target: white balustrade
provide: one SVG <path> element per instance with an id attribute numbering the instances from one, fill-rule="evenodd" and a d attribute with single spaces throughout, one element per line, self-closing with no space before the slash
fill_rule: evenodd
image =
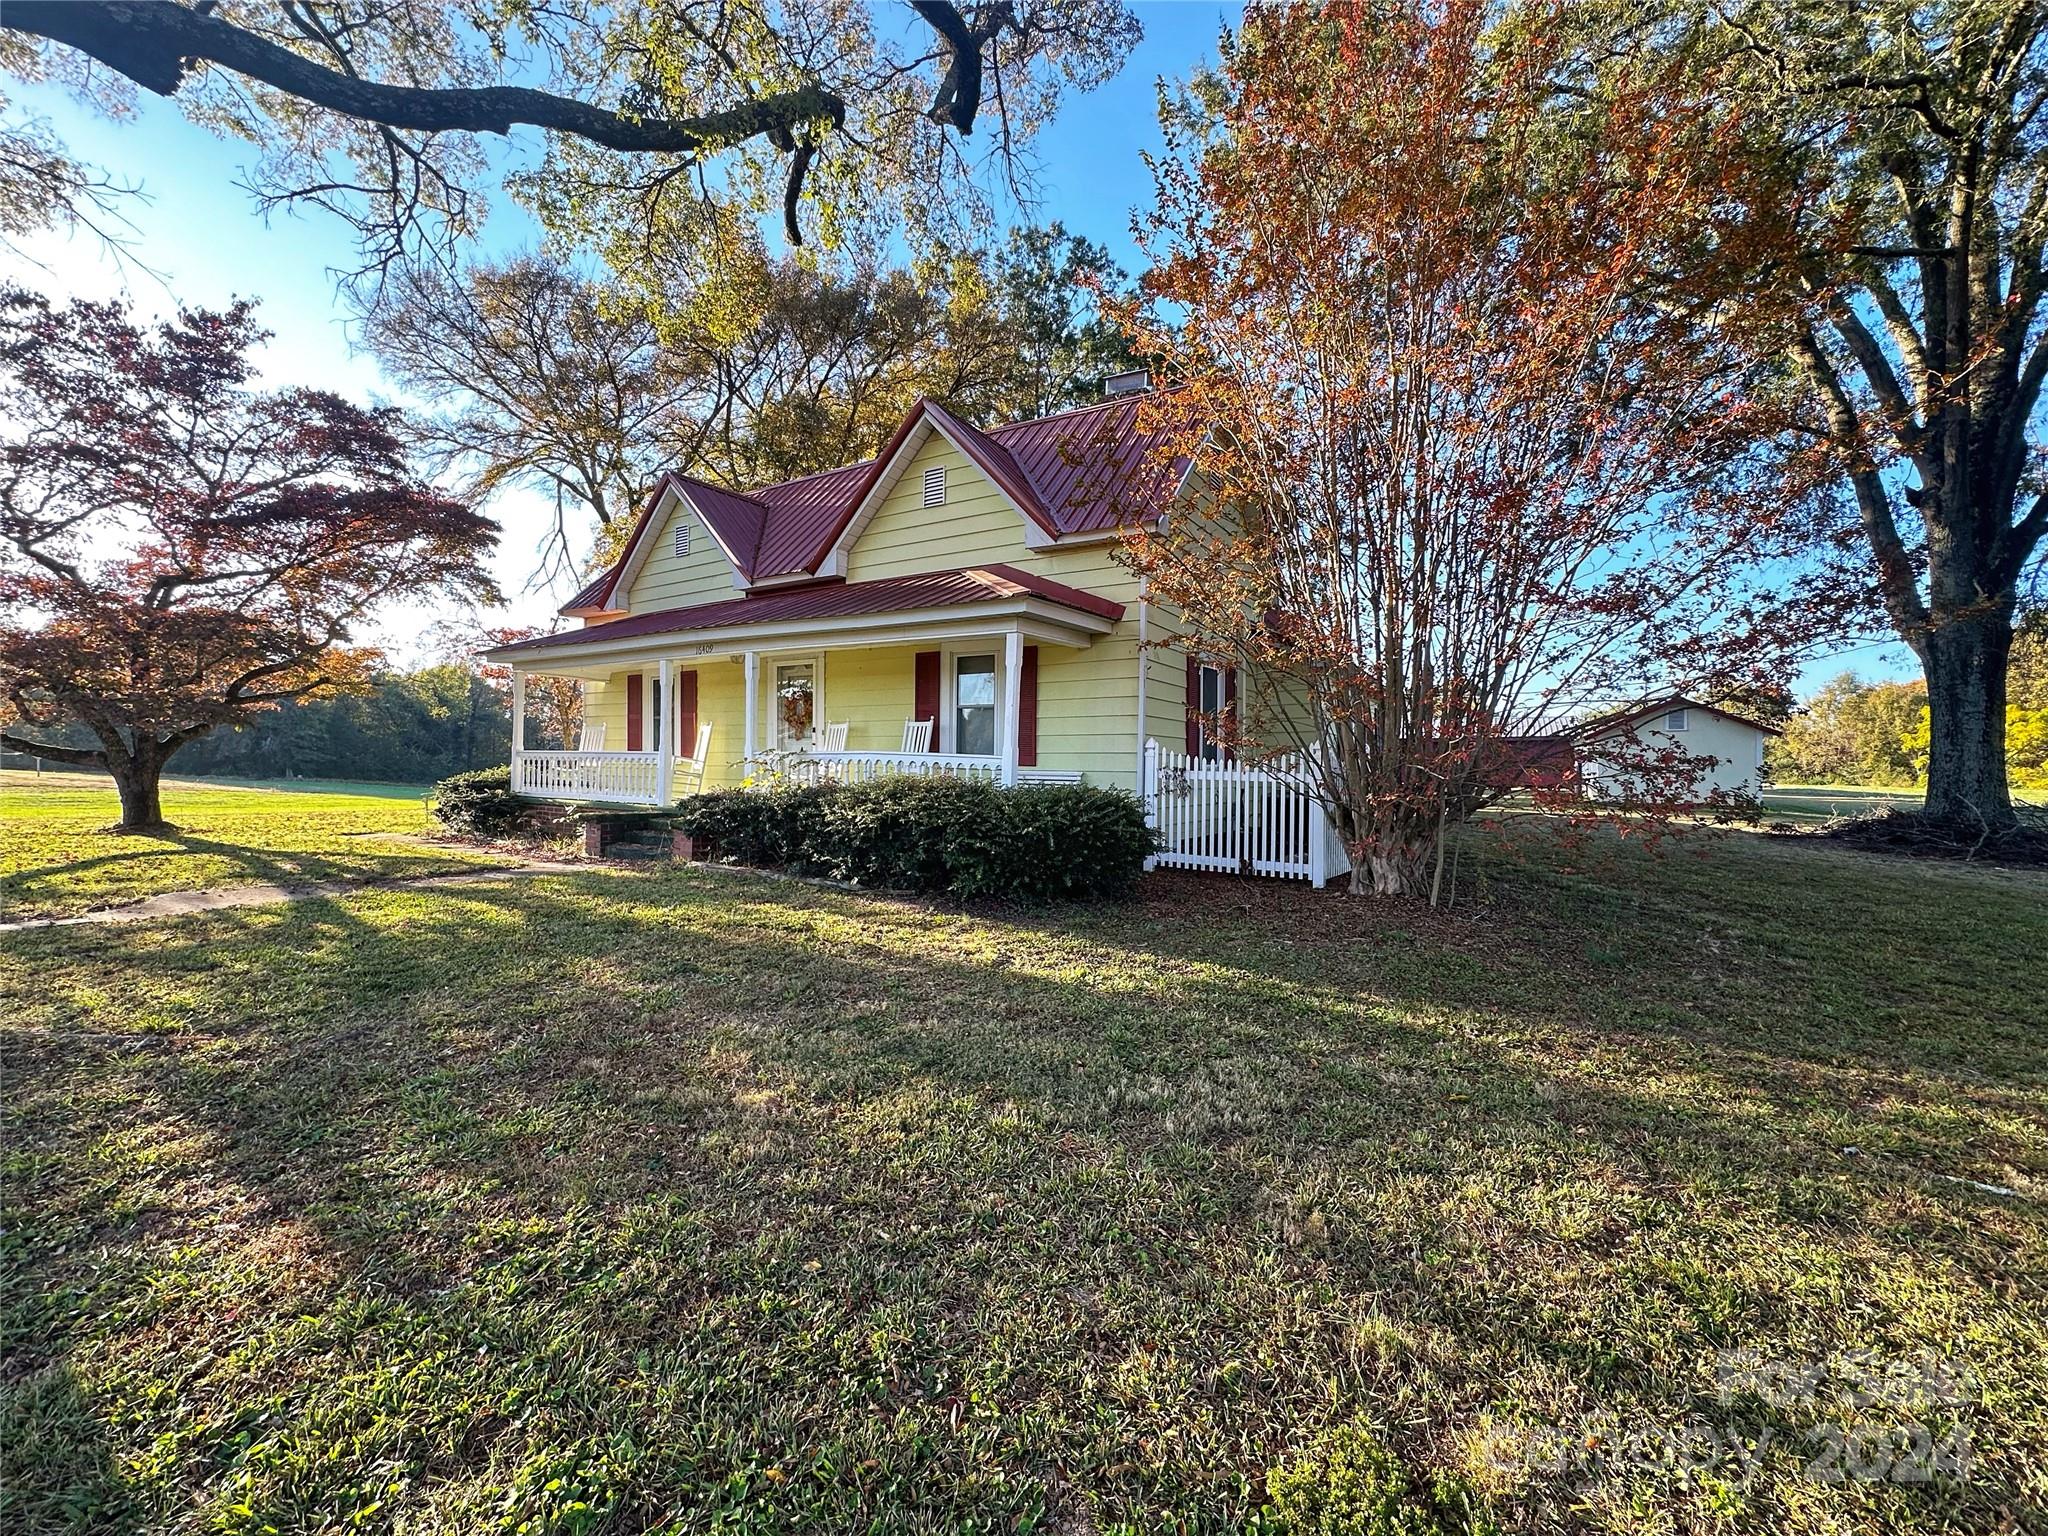
<path id="1" fill-rule="evenodd" d="M 786 780 L 803 786 L 824 783 L 857 783 L 890 776 L 957 777 L 1000 782 L 1002 766 L 999 758 L 959 754 L 860 752 L 798 752 L 778 760 L 769 771 L 779 771 Z"/>
<path id="2" fill-rule="evenodd" d="M 512 788 L 515 793 L 551 799 L 653 805 L 661 803 L 661 754 L 654 752 L 521 751 L 514 754 Z"/>

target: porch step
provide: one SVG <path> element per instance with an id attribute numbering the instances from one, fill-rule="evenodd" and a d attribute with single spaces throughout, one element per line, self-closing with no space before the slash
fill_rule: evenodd
<path id="1" fill-rule="evenodd" d="M 634 828 L 607 845 L 604 853 L 607 858 L 634 860 L 666 860 L 671 856 L 672 836 L 665 826 L 642 825 Z"/>
<path id="2" fill-rule="evenodd" d="M 606 847 L 603 857 L 609 860 L 636 862 L 666 861 L 671 857 L 670 850 L 665 842 L 659 845 L 630 841 L 622 841 Z"/>

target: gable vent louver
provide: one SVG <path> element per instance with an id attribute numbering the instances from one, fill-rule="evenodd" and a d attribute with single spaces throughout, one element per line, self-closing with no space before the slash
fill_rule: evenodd
<path id="1" fill-rule="evenodd" d="M 946 471 L 944 466 L 934 466 L 923 471 L 922 488 L 922 505 L 927 508 L 942 505 L 946 498 Z"/>
<path id="2" fill-rule="evenodd" d="M 674 556 L 678 559 L 685 559 L 691 554 L 691 534 L 690 525 L 685 521 L 679 519 L 674 528 Z"/>

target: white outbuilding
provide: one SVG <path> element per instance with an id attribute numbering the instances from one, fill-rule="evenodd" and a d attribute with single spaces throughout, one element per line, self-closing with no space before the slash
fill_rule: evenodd
<path id="1" fill-rule="evenodd" d="M 1739 797 L 1759 797 L 1764 787 L 1764 752 L 1769 739 L 1782 733 L 1774 727 L 1680 695 L 1672 695 L 1621 713 L 1600 723 L 1583 738 L 1586 760 L 1584 772 L 1590 788 L 1604 778 L 1611 782 L 1625 776 L 1625 770 L 1599 764 L 1599 745 L 1628 735 L 1647 752 L 1659 754 L 1678 752 L 1697 763 L 1691 799 L 1702 803 L 1717 793 Z"/>

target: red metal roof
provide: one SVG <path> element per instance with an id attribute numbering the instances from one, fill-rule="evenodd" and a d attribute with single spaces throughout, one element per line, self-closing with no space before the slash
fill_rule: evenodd
<path id="1" fill-rule="evenodd" d="M 492 654 L 615 641 L 636 636 L 697 631 L 747 625 L 939 609 L 1033 597 L 1113 621 L 1123 617 L 1124 605 L 1004 563 L 973 568 L 926 573 L 855 583 L 834 579 L 758 592 L 731 600 L 633 615 L 571 633 L 537 637 L 496 649 Z"/>
<path id="2" fill-rule="evenodd" d="M 559 611 L 567 616 L 604 611 L 604 595 L 612 580 L 613 571 L 607 568 L 574 595 Z"/>
<path id="3" fill-rule="evenodd" d="M 665 477 L 703 513 L 749 583 L 816 571 L 885 472 L 889 461 L 922 420 L 940 428 L 1048 534 L 1057 537 L 1099 532 L 1136 522 L 1165 508 L 1186 470 L 1186 460 L 1165 458 L 1138 424 L 1142 395 L 1128 395 L 1090 406 L 981 432 L 929 400 L 918 400 L 877 458 L 743 493 L 677 474 Z M 622 561 L 575 600 L 582 606 L 609 602 Z M 661 499 L 658 492 L 643 513 L 627 546 L 629 553 L 644 535 Z"/>

